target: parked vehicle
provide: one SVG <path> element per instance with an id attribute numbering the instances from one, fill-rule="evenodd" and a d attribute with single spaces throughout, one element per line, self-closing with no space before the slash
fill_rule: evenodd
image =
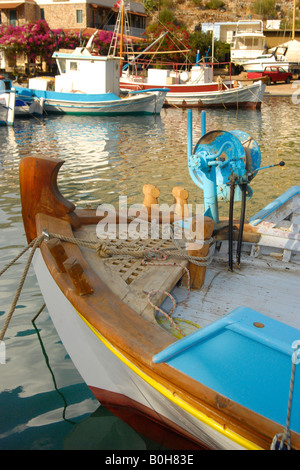
<path id="1" fill-rule="evenodd" d="M 288 72 L 281 67 L 277 66 L 266 66 L 262 75 L 269 78 L 268 83 L 269 84 L 271 84 L 271 82 L 275 83 L 281 81 L 283 81 L 289 84 L 293 76 L 292 72 Z"/>

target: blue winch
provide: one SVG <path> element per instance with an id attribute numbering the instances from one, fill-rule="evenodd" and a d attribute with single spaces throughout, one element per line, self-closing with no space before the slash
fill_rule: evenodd
<path id="1" fill-rule="evenodd" d="M 190 176 L 194 182 L 203 192 L 204 199 L 205 215 L 211 217 L 217 225 L 219 221 L 218 208 L 218 201 L 230 201 L 229 216 L 229 250 L 231 251 L 232 242 L 233 208 L 234 201 L 242 201 L 240 221 L 240 230 L 238 243 L 237 264 L 239 264 L 242 235 L 244 223 L 246 201 L 252 197 L 253 192 L 249 184 L 259 170 L 279 165 L 283 166 L 285 162 L 260 168 L 261 158 L 261 153 L 257 142 L 246 132 L 238 130 L 227 131 L 217 130 L 206 133 L 206 112 L 201 112 L 201 137 L 192 151 L 192 111 L 188 109 L 188 164 Z M 231 252 L 229 265 L 232 269 Z"/>

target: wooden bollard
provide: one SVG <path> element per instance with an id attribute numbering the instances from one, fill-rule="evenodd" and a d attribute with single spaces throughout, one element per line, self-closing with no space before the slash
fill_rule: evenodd
<path id="1" fill-rule="evenodd" d="M 60 272 L 64 272 L 66 271 L 63 263 L 68 259 L 67 255 L 63 246 L 59 239 L 55 238 L 49 240 L 46 244 L 57 265 L 58 271 Z"/>
<path id="2" fill-rule="evenodd" d="M 209 240 L 212 236 L 214 225 L 214 221 L 209 217 L 203 216 L 199 218 L 194 217 L 192 221 L 190 230 L 193 234 L 195 233 L 195 239 L 200 241 L 203 240 Z M 200 266 L 189 262 L 188 268 L 190 273 L 190 284 L 191 288 L 196 289 L 201 289 L 205 279 L 206 270 L 206 266 Z M 209 252 L 209 244 L 204 244 L 199 250 L 199 243 L 192 242 L 188 244 L 187 252 L 190 256 L 201 257 L 206 257 Z M 198 230 L 196 234 L 196 226 Z"/>
<path id="3" fill-rule="evenodd" d="M 172 195 L 174 196 L 174 204 L 175 206 L 174 211 L 176 216 L 180 218 L 183 218 L 188 216 L 188 205 L 187 207 L 188 201 L 187 203 L 188 195 L 188 191 L 182 187 L 174 187 L 172 191 Z"/>
<path id="4" fill-rule="evenodd" d="M 145 184 L 143 187 L 143 192 L 145 196 L 144 199 L 143 205 L 150 214 L 151 212 L 151 206 L 154 205 L 158 206 L 158 198 L 160 194 L 160 190 L 156 187 L 153 185 L 149 184 Z"/>
<path id="5" fill-rule="evenodd" d="M 90 294 L 94 292 L 84 272 L 82 267 L 76 258 L 72 257 L 66 260 L 63 264 L 64 264 L 65 269 L 69 275 L 75 288 L 77 294 L 82 295 Z"/>

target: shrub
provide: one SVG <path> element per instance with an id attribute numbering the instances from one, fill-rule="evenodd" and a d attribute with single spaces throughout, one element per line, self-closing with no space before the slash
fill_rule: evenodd
<path id="1" fill-rule="evenodd" d="M 205 6 L 207 9 L 211 9 L 215 10 L 224 6 L 226 4 L 221 0 L 211 0 L 206 3 Z"/>

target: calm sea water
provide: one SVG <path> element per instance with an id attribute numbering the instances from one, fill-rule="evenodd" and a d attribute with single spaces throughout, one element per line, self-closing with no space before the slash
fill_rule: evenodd
<path id="1" fill-rule="evenodd" d="M 129 204 L 143 201 L 142 187 L 146 183 L 156 184 L 161 190 L 160 203 L 172 203 L 171 189 L 177 185 L 184 185 L 190 192 L 189 202 L 202 202 L 202 195 L 190 179 L 187 167 L 187 112 L 176 109 L 162 110 L 161 116 L 105 118 L 47 117 L 43 125 L 38 119 L 18 120 L 13 128 L 0 128 L 0 270 L 27 244 L 22 223 L 18 181 L 18 167 L 22 157 L 44 155 L 61 158 L 66 161 L 60 172 L 59 185 L 61 192 L 78 206 L 83 207 L 90 203 L 95 206 L 102 202 L 117 203 L 120 195 L 128 197 Z M 160 449 L 160 445 L 147 440 L 116 418 L 95 400 L 75 369 L 56 333 L 46 309 L 32 322 L 44 302 L 31 267 L 15 312 L 5 337 L 6 363 L 0 365 L 0 449 L 100 449 L 105 450 Z M 261 171 L 253 180 L 254 195 L 247 207 L 247 216 L 256 212 L 292 185 L 300 185 L 300 124 L 299 107 L 288 98 L 267 97 L 260 111 L 207 110 L 207 130 L 218 129 L 229 130 L 238 129 L 248 132 L 259 144 L 262 155 L 262 165 L 269 165 L 284 160 L 287 166 Z M 2 327 L 24 268 L 24 261 L 20 261 L 0 278 L 0 329 Z M 200 136 L 200 113 L 193 110 L 194 132 L 194 144 Z M 228 208 L 225 204 L 221 209 L 221 213 L 227 214 Z"/>

